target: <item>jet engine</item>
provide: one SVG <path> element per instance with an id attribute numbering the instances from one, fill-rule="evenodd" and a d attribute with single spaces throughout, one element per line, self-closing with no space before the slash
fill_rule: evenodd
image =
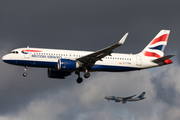
<path id="1" fill-rule="evenodd" d="M 79 68 L 79 64 L 74 60 L 68 59 L 58 59 L 58 70 L 76 70 L 74 69 Z"/>
<path id="2" fill-rule="evenodd" d="M 120 100 L 116 99 L 115 102 L 120 102 Z"/>
<path id="3" fill-rule="evenodd" d="M 55 78 L 64 79 L 66 76 L 71 75 L 71 71 L 61 71 L 57 69 L 49 68 L 48 69 L 48 77 L 51 78 Z"/>

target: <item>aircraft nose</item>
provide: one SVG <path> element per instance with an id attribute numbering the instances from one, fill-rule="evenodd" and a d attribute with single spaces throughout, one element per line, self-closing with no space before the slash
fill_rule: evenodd
<path id="1" fill-rule="evenodd" d="M 9 58 L 8 55 L 4 55 L 2 58 L 2 61 L 6 62 Z"/>
<path id="2" fill-rule="evenodd" d="M 108 99 L 108 97 L 106 96 L 103 98 Z"/>

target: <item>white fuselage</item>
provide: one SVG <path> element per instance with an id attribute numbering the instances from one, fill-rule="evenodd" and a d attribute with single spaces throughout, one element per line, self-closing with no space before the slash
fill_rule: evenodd
<path id="1" fill-rule="evenodd" d="M 2 57 L 3 61 L 10 64 L 23 66 L 34 67 L 54 68 L 58 68 L 57 61 L 58 63 L 58 59 L 65 59 L 76 60 L 76 59 L 89 54 L 93 52 L 85 51 L 63 50 L 53 49 L 51 49 L 31 48 L 19 48 L 12 51 L 12 52 Z M 107 56 L 103 58 L 102 57 L 102 61 L 97 61 L 94 65 L 89 71 L 107 71 L 118 72 L 127 71 L 138 70 L 153 67 L 155 67 L 160 66 L 156 63 L 152 62 L 151 61 L 156 58 L 152 57 L 148 57 L 138 54 L 132 55 L 134 54 L 124 54 L 112 53 L 111 56 Z M 79 66 L 80 65 L 76 65 L 77 70 Z"/>

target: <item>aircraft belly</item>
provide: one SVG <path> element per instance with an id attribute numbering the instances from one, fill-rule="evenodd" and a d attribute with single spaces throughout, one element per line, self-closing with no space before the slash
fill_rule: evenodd
<path id="1" fill-rule="evenodd" d="M 94 65 L 91 69 L 91 70 L 96 71 L 104 71 L 115 72 L 119 72 L 128 71 L 139 70 L 140 68 L 133 67 L 127 66 L 119 66 L 105 65 Z"/>
<path id="2" fill-rule="evenodd" d="M 126 100 L 128 101 L 139 101 L 141 99 L 137 98 L 133 98 L 131 99 Z"/>
<path id="3" fill-rule="evenodd" d="M 53 61 L 41 61 L 27 60 L 7 60 L 6 62 L 10 64 L 22 66 L 34 67 L 38 67 L 53 68 L 57 68 L 57 62 Z"/>

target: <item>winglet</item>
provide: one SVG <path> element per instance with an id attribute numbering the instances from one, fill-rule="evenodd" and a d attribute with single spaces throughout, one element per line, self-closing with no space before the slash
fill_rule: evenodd
<path id="1" fill-rule="evenodd" d="M 123 44 L 126 39 L 128 35 L 128 33 L 126 33 L 121 39 L 118 44 Z"/>

